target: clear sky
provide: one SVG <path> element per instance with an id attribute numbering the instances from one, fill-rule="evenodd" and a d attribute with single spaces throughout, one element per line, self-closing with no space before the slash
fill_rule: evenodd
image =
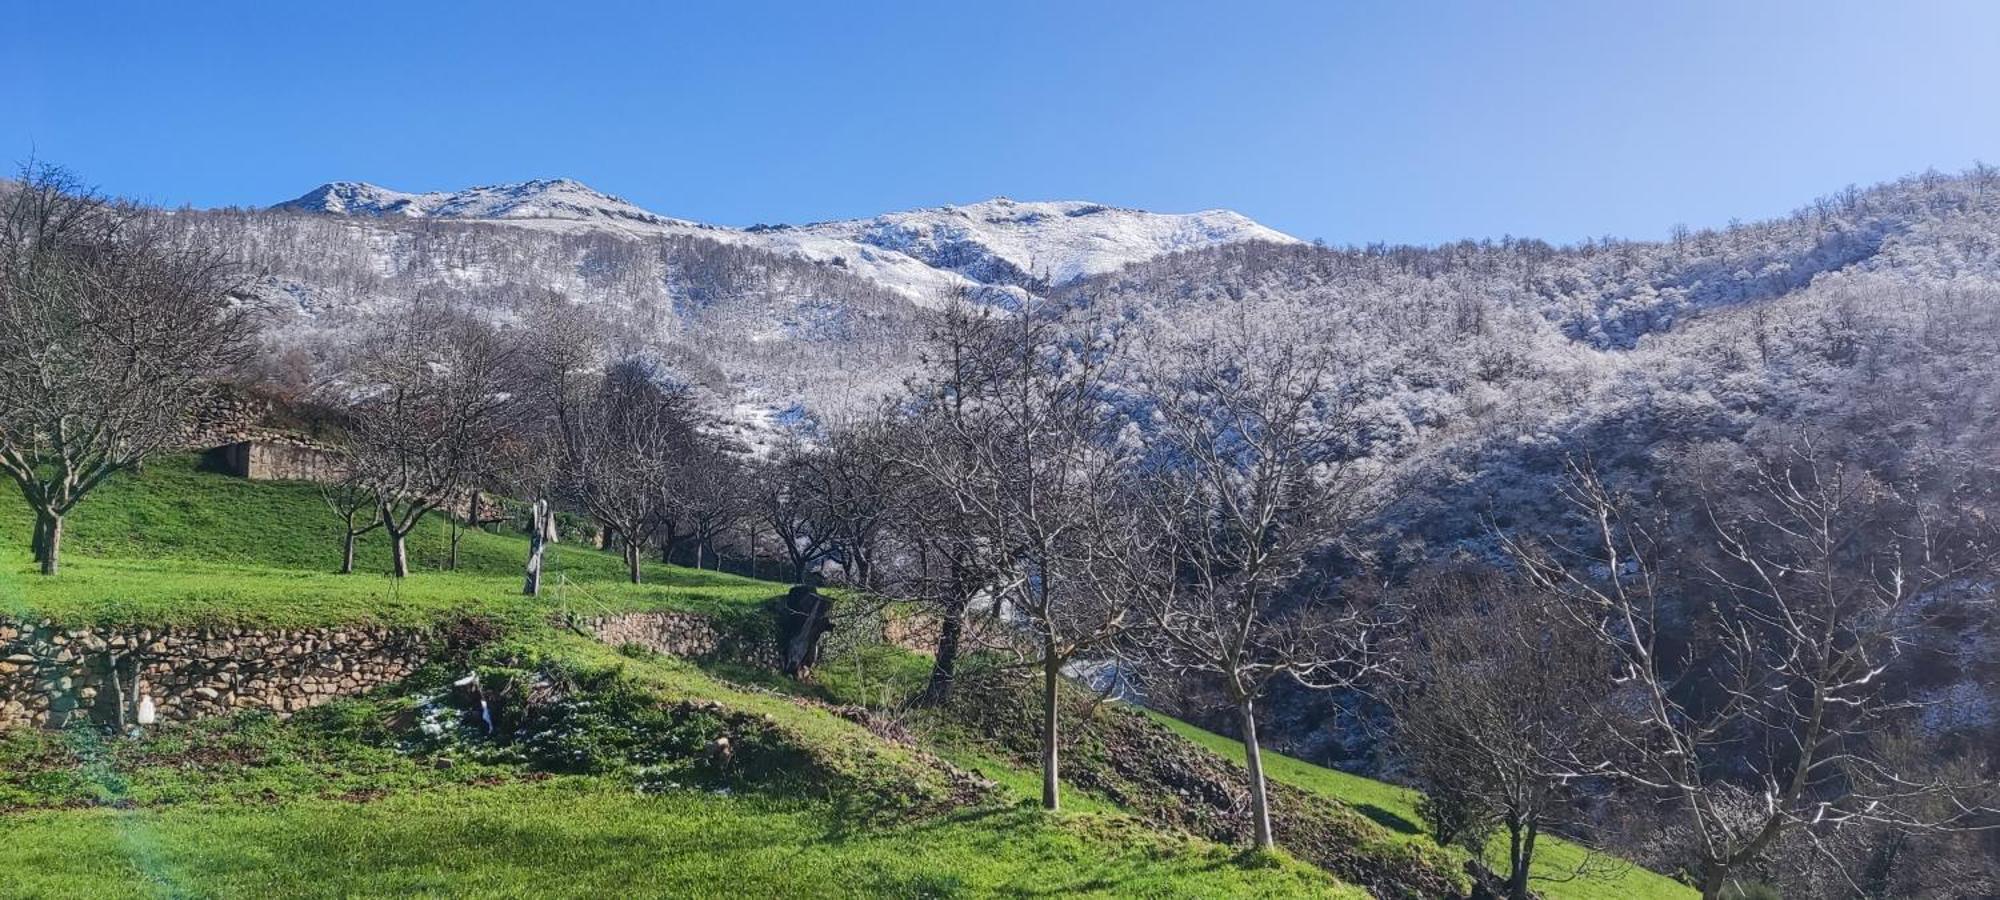
<path id="1" fill-rule="evenodd" d="M 1376 2 L 866 2 L 732 3 L 146 2 L 0 0 L 0 161 L 36 156 L 68 166 L 106 191 L 174 205 L 268 205 L 338 178 L 419 191 L 568 175 L 662 213 L 727 224 L 809 221 L 984 198 L 1081 199 L 1167 211 L 1230 207 L 1288 232 L 1338 243 L 1433 242 L 1471 236 L 1662 236 L 1674 222 L 1702 226 L 1780 214 L 1847 185 L 2000 160 L 2000 2 Z"/>

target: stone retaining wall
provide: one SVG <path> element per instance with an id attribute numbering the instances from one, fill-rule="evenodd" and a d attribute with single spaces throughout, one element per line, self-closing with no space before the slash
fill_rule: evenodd
<path id="1" fill-rule="evenodd" d="M 286 714 L 404 679 L 423 663 L 433 642 L 426 631 L 360 627 L 291 629 L 94 627 L 65 629 L 46 622 L 0 621 L 0 727 L 59 727 L 81 719 L 116 722 L 119 701 L 112 689 L 112 665 L 129 704 L 136 667 L 141 692 L 153 697 L 161 720 L 187 720 L 252 708 Z"/>
<path id="2" fill-rule="evenodd" d="M 578 624 L 608 646 L 637 645 L 658 653 L 695 660 L 725 659 L 773 668 L 777 665 L 776 647 L 767 639 L 732 633 L 716 628 L 715 620 L 703 615 L 677 612 L 647 612 L 582 619 Z"/>

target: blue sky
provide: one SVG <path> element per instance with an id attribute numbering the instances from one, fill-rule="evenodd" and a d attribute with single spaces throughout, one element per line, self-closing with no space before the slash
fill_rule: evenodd
<path id="1" fill-rule="evenodd" d="M 38 157 L 68 166 L 107 191 L 174 205 L 268 205 L 339 178 L 416 191 L 568 175 L 662 213 L 729 224 L 809 221 L 1004 195 L 1022 199 L 1082 199 L 1168 211 L 1229 207 L 1296 235 L 1339 243 L 1426 242 L 1514 233 L 1562 241 L 1601 235 L 1660 237 L 1674 222 L 1702 226 L 1781 214 L 1820 194 L 1922 170 L 2000 161 L 2000 2 L 1175 3 L 1171 2 L 661 3 L 146 3 L 7 1 L 0 20 L 0 160 Z"/>

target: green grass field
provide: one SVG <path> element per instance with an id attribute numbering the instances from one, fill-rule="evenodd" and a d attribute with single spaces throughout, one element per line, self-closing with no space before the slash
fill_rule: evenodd
<path id="1" fill-rule="evenodd" d="M 474 612 L 507 622 L 512 634 L 495 658 L 552 660 L 578 670 L 609 671 L 665 704 L 692 703 L 761 722 L 836 786 L 795 794 L 692 787 L 636 792 L 631 773 L 547 776 L 505 759 L 439 761 L 381 738 L 361 739 L 411 699 L 356 700 L 288 723 L 253 715 L 167 728 L 143 742 L 121 742 L 82 732 L 0 736 L 0 897 L 501 896 L 545 895 L 900 897 L 1009 896 L 1367 896 L 1284 854 L 1248 857 L 1227 846 L 1152 830 L 1113 802 L 1073 789 L 1058 816 L 1034 810 L 1038 773 L 980 741 L 938 738 L 922 748 L 883 739 L 812 699 L 894 709 L 922 684 L 929 661 L 903 650 L 864 643 L 833 655 L 808 685 L 758 671 L 619 652 L 549 626 L 550 614 L 662 609 L 738 614 L 763 604 L 784 586 L 720 573 L 649 564 L 646 585 L 628 585 L 617 557 L 575 544 L 555 547 L 544 597 L 519 595 L 525 540 L 509 533 L 466 533 L 455 571 L 442 571 L 447 541 L 441 518 L 413 535 L 413 577 L 388 578 L 388 546 L 378 533 L 363 538 L 356 575 L 336 576 L 340 528 L 310 485 L 248 482 L 199 470 L 191 458 L 169 458 L 113 480 L 71 514 L 63 573 L 51 579 L 34 574 L 26 552 L 29 518 L 20 503 L 0 503 L 0 616 L 88 623 L 307 625 L 358 622 L 419 626 Z M 1270 754 L 1271 776 L 1374 816 L 1417 822 L 1410 791 Z M 878 820 L 856 814 L 853 797 L 934 797 L 949 791 L 939 760 L 992 780 L 995 799 L 956 811 Z M 1606 878 L 1537 885 L 1550 898 L 1692 896 L 1675 882 L 1628 867 Z M 1234 760 L 1235 742 L 1165 719 L 1179 733 Z M 1542 852 L 1551 872 L 1573 864 L 1581 849 L 1556 843 Z"/>
<path id="2" fill-rule="evenodd" d="M 990 808 L 899 827 L 854 831 L 820 804 L 689 791 L 642 797 L 599 778 L 565 778 L 539 784 L 443 789 L 363 803 L 311 800 L 275 805 L 19 814 L 8 817 L 3 844 L 9 897 L 471 897 L 593 896 L 612 897 L 927 897 L 993 896 L 1214 897 L 1363 896 L 1293 862 L 1244 867 L 1224 848 L 1164 837 L 1117 818 L 1074 816 L 1056 822 L 1029 808 Z"/>
<path id="3" fill-rule="evenodd" d="M 1634 900 L 1689 900 L 1699 895 L 1692 888 L 1654 872 L 1588 852 L 1583 846 L 1546 836 L 1537 842 L 1534 891 L 1552 900 L 1602 900 L 1607 897 Z M 1419 795 L 1410 789 L 1311 764 L 1266 750 L 1262 756 L 1268 778 L 1350 804 L 1377 819 L 1387 818 L 1404 824 L 1401 828 L 1420 830 L 1412 839 L 1426 840 L 1416 806 Z M 1185 737 L 1233 760 L 1243 756 L 1242 743 L 1161 714 L 1153 717 Z M 1489 863 L 1503 867 L 1506 859 L 1504 844 L 1496 842 L 1488 851 Z"/>
<path id="4" fill-rule="evenodd" d="M 376 731 L 402 700 L 352 701 L 284 723 L 258 714 L 164 728 L 143 742 L 118 741 L 86 731 L 7 734 L 0 748 L 0 897 L 545 896 L 955 897 L 960 896 L 1362 897 L 1366 895 L 1286 856 L 1244 858 L 1232 847 L 1153 831 L 1127 815 L 1087 802 L 1056 816 L 1010 801 L 1034 776 L 996 759 L 960 758 L 1003 782 L 996 800 L 954 812 L 877 820 L 855 809 L 853 798 L 921 796 L 943 790 L 935 764 L 828 711 L 767 689 L 734 686 L 678 659 L 626 655 L 548 626 L 549 613 L 668 609 L 715 613 L 747 611 L 783 591 L 783 586 L 719 573 L 649 564 L 646 585 L 627 585 L 617 557 L 579 546 L 557 545 L 543 598 L 519 596 L 525 541 L 508 533 L 466 533 L 455 571 L 441 571 L 447 540 L 441 520 L 413 535 L 414 576 L 387 578 L 387 546 L 378 533 L 363 538 L 356 575 L 337 576 L 338 526 L 310 485 L 248 482 L 198 470 L 192 459 L 171 458 L 113 480 L 70 515 L 63 572 L 52 579 L 34 574 L 26 552 L 29 517 L 20 505 L 0 503 L 0 615 L 85 623 L 305 625 L 350 622 L 421 625 L 472 612 L 495 617 L 514 627 L 497 657 L 550 659 L 575 669 L 610 670 L 664 704 L 694 703 L 764 723 L 831 780 L 825 796 L 683 788 L 636 792 L 630 773 L 545 777 L 509 763 L 460 758 L 452 766 L 346 730 Z"/>
<path id="5" fill-rule="evenodd" d="M 189 624 L 213 620 L 287 627 L 364 621 L 382 624 L 427 624 L 459 613 L 478 612 L 515 622 L 539 619 L 560 608 L 585 613 L 656 609 L 710 612 L 754 606 L 783 591 L 780 586 L 722 573 L 649 563 L 644 585 L 627 584 L 619 558 L 587 547 L 559 543 L 550 549 L 543 597 L 527 598 L 520 594 L 527 542 L 518 536 L 472 531 L 463 536 L 456 570 L 442 571 L 448 545 L 443 516 L 435 515 L 410 538 L 414 575 L 400 580 L 388 576 L 390 546 L 379 530 L 361 538 L 355 575 L 337 575 L 341 526 L 309 484 L 251 482 L 197 470 L 192 458 L 176 457 L 151 462 L 142 476 L 119 475 L 88 497 L 67 519 L 63 572 L 50 579 L 36 574 L 27 551 L 31 520 L 24 503 L 0 501 L 0 616 L 53 618 L 72 623 Z"/>
<path id="6" fill-rule="evenodd" d="M 684 786 L 642 793 L 622 774 L 548 776 L 462 757 L 448 769 L 354 734 L 354 722 L 376 723 L 394 701 L 351 701 L 283 723 L 262 714 L 174 727 L 142 743 L 106 741 L 86 732 L 14 734 L 0 740 L 0 810 L 0 884 L 8 898 L 528 896 L 959 897 L 977 896 L 1366 897 L 1319 871 L 1281 856 L 1246 859 L 1233 848 L 1155 831 L 1116 811 L 1072 810 L 1055 816 L 1006 798 L 949 813 L 882 822 L 859 816 L 842 797 Z M 768 721 L 846 783 L 897 791 L 926 776 L 909 749 L 877 740 L 855 723 L 768 692 L 731 686 L 680 660 L 655 656 L 627 657 L 573 636 L 556 636 L 545 651 L 575 666 L 613 668 L 662 701 L 709 703 Z"/>

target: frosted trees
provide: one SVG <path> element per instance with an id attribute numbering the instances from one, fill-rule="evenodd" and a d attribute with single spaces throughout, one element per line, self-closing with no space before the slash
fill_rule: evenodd
<path id="1" fill-rule="evenodd" d="M 31 165 L 0 197 L 0 466 L 34 511 L 33 552 L 42 574 L 54 575 L 59 569 L 66 514 L 109 476 L 183 440 L 192 412 L 206 394 L 207 380 L 244 347 L 251 329 L 244 310 L 230 298 L 237 276 L 216 246 L 179 240 L 162 223 L 92 194 L 61 169 Z"/>
<path id="2" fill-rule="evenodd" d="M 1273 842 L 1256 720 L 1256 704 L 1272 679 L 1284 678 L 1315 687 L 1345 686 L 1378 665 L 1371 644 L 1371 623 L 1359 613 L 1334 611 L 1327 597 L 1305 578 L 1310 558 L 1340 541 L 1377 500 L 1376 470 L 1363 459 L 1362 435 L 1352 414 L 1361 397 L 1340 377 L 1337 362 L 1320 347 L 1240 324 L 1225 331 L 1158 347 L 1143 383 L 1142 401 L 1152 406 L 1145 431 L 1150 452 L 1141 475 L 1140 513 L 1131 530 L 1141 589 L 1134 595 L 1146 625 L 1140 633 L 1153 659 L 1170 671 L 1214 679 L 1235 707 L 1245 745 L 1255 846 L 1269 849 Z"/>
<path id="3" fill-rule="evenodd" d="M 1984 478 L 1927 478 L 1893 486 L 1854 466 L 1816 435 L 1801 434 L 1787 444 L 1751 458 L 1710 460 L 1695 498 L 1709 541 L 1678 557 L 1654 539 L 1654 522 L 1629 498 L 1609 488 L 1588 467 L 1575 466 L 1564 490 L 1591 535 L 1576 548 L 1516 540 L 1511 547 L 1525 575 L 1563 601 L 1570 617 L 1610 654 L 1620 673 L 1611 752 L 1602 758 L 1570 757 L 1572 772 L 1610 777 L 1674 801 L 1694 848 L 1703 896 L 1719 897 L 1785 835 L 1846 825 L 1926 831 L 1970 824 L 1981 814 L 1953 785 L 1912 775 L 1867 752 L 1908 703 L 1885 690 L 1885 673 L 1897 663 L 1935 595 L 1991 576 L 1995 534 L 1964 495 L 1983 486 Z"/>

